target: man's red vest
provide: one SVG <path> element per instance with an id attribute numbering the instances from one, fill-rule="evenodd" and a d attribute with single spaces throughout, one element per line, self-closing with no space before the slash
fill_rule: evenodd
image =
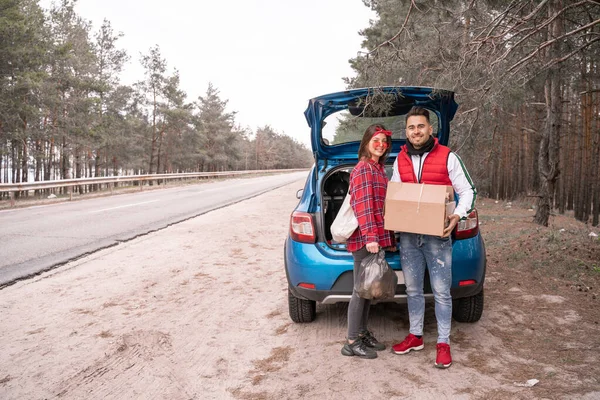
<path id="1" fill-rule="evenodd" d="M 448 147 L 439 144 L 437 138 L 434 138 L 435 143 L 433 148 L 426 157 L 421 169 L 421 179 L 420 183 L 415 175 L 412 162 L 406 145 L 403 146 L 398 156 L 398 171 L 402 182 L 411 183 L 419 183 L 443 185 L 452 185 L 449 175 L 447 165 L 448 158 L 451 151 Z"/>

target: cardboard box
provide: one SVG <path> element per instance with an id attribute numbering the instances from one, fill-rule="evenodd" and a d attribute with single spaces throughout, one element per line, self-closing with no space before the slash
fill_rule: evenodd
<path id="1" fill-rule="evenodd" d="M 387 230 L 442 236 L 446 223 L 446 216 L 452 214 L 455 208 L 454 193 L 451 186 L 391 182 L 388 183 L 384 215 L 384 226 Z"/>

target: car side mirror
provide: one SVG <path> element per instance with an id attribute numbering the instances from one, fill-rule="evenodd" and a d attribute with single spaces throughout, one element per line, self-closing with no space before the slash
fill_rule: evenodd
<path id="1" fill-rule="evenodd" d="M 303 192 L 304 189 L 299 189 L 296 193 L 296 197 L 297 199 L 301 199 Z"/>

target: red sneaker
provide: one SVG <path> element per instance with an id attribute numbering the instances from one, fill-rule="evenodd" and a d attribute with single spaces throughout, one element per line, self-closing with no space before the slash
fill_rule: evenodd
<path id="1" fill-rule="evenodd" d="M 417 338 L 414 334 L 410 334 L 400 343 L 392 346 L 392 351 L 396 354 L 405 354 L 413 350 L 415 351 L 422 350 L 424 347 L 422 338 Z"/>
<path id="2" fill-rule="evenodd" d="M 451 354 L 449 345 L 445 343 L 438 343 L 436 347 L 437 347 L 437 355 L 435 363 L 435 367 L 440 368 L 447 368 L 451 366 L 452 362 Z"/>

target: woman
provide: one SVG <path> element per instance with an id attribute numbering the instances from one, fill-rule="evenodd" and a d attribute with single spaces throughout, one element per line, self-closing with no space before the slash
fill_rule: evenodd
<path id="1" fill-rule="evenodd" d="M 384 167 L 385 161 L 391 149 L 392 132 L 387 130 L 380 124 L 375 124 L 368 127 L 363 136 L 358 153 L 359 161 L 350 175 L 350 185 L 351 205 L 358 221 L 358 227 L 347 242 L 347 249 L 352 253 L 354 260 L 354 284 L 355 288 L 359 277 L 358 271 L 362 260 L 370 253 L 376 253 L 382 248 L 387 248 L 395 245 L 393 232 L 384 230 L 383 212 L 388 180 Z M 371 301 L 358 296 L 354 289 L 348 308 L 348 332 L 347 341 L 341 351 L 344 356 L 356 356 L 370 359 L 378 357 L 376 351 L 385 349 L 385 345 L 379 342 L 367 328 L 368 317 Z"/>

